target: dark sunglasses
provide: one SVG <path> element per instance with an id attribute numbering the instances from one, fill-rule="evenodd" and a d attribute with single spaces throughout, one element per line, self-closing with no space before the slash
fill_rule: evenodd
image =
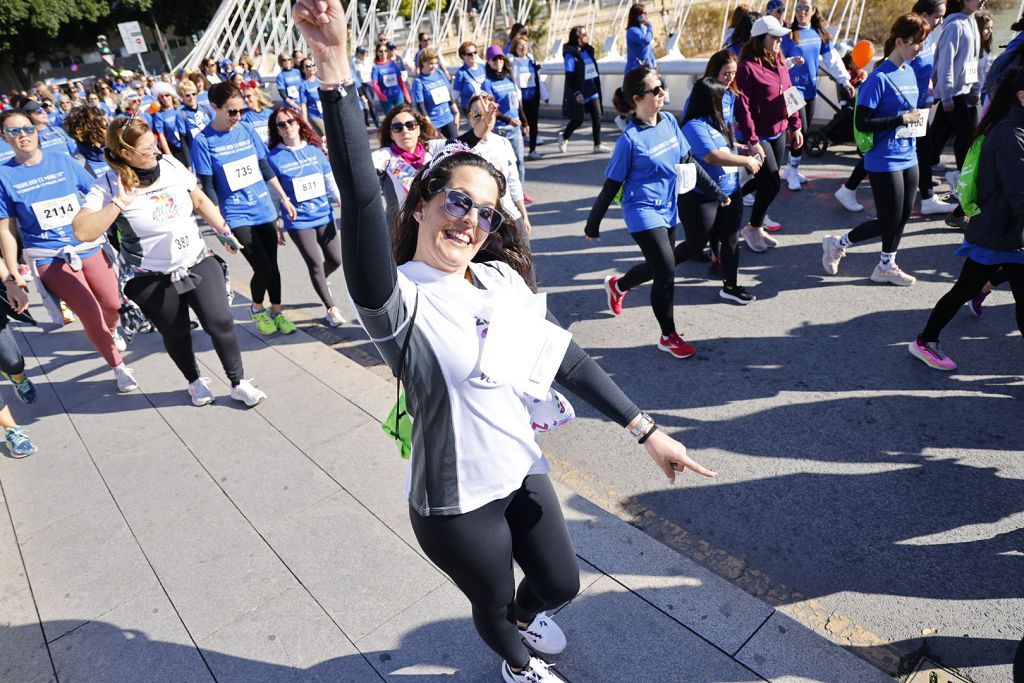
<path id="1" fill-rule="evenodd" d="M 447 188 L 443 188 L 434 194 L 445 194 L 443 206 L 445 213 L 452 218 L 464 218 L 474 208 L 478 209 L 477 227 L 487 233 L 493 233 L 499 229 L 503 220 L 496 208 L 477 204 L 466 194 L 460 191 Z"/>
<path id="2" fill-rule="evenodd" d="M 226 112 L 230 117 L 239 116 L 245 111 L 242 109 L 225 109 Z"/>
<path id="3" fill-rule="evenodd" d="M 653 88 L 644 90 L 641 92 L 641 96 L 644 96 L 649 93 L 654 95 L 659 96 L 665 93 L 665 89 L 663 84 L 659 84 Z"/>
<path id="4" fill-rule="evenodd" d="M 478 53 L 475 51 L 471 52 L 468 52 L 464 53 L 464 57 L 476 56 Z"/>
<path id="5" fill-rule="evenodd" d="M 303 66 L 303 68 L 316 68 L 316 65 L 311 63 Z"/>
<path id="6" fill-rule="evenodd" d="M 29 136 L 36 132 L 37 129 L 33 126 L 29 125 L 30 126 L 11 127 L 4 130 L 4 134 L 13 138 L 19 138 L 23 136 Z"/>
<path id="7" fill-rule="evenodd" d="M 402 132 L 403 128 L 408 131 L 412 131 L 419 128 L 419 123 L 414 120 L 403 122 L 393 122 L 390 124 L 390 128 L 394 133 L 398 133 Z"/>
<path id="8" fill-rule="evenodd" d="M 276 121 L 276 127 L 279 129 L 284 129 L 291 125 L 298 125 L 298 123 L 295 119 L 287 118 Z"/>

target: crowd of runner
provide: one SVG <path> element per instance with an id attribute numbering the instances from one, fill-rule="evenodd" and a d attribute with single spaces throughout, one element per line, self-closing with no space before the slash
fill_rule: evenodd
<path id="1" fill-rule="evenodd" d="M 208 57 L 194 70 L 149 77 L 120 71 L 92 81 L 9 94 L 0 101 L 0 279 L 0 368 L 23 403 L 37 400 L 9 321 L 26 319 L 31 280 L 56 324 L 80 322 L 89 342 L 110 368 L 120 393 L 139 386 L 122 355 L 136 333 L 155 329 L 186 383 L 190 402 L 201 407 L 215 398 L 193 355 L 193 317 L 210 337 L 236 400 L 252 407 L 267 397 L 245 374 L 230 304 L 229 265 L 206 242 L 196 215 L 229 254 L 240 254 L 251 266 L 249 318 L 261 335 L 292 334 L 297 328 L 284 311 L 278 249 L 290 241 L 302 257 L 327 326 L 346 324 L 327 279 L 341 266 L 361 323 L 409 393 L 396 405 L 412 415 L 410 513 L 418 541 L 470 599 L 480 636 L 502 657 L 505 681 L 559 681 L 537 654 L 558 654 L 566 638 L 545 612 L 576 595 L 579 574 L 533 433 L 571 419 L 571 406 L 550 384 L 556 380 L 631 432 L 670 478 L 687 468 L 712 477 L 669 437 L 535 304 L 526 167 L 540 158 L 539 105 L 550 100 L 546 75 L 533 53 L 529 28 L 517 23 L 494 45 L 460 44 L 457 65 L 446 64 L 424 32 L 410 64 L 383 33 L 370 54 L 361 45 L 348 55 L 338 0 L 298 0 L 294 17 L 312 53 L 278 54 L 276 77 L 264 78 L 249 55 Z M 652 26 L 641 3 L 627 13 L 625 74 L 610 98 L 603 93 L 597 56 L 584 26 L 573 26 L 562 48 L 565 78 L 560 111 L 566 122 L 551 142 L 564 155 L 576 130 L 590 118 L 594 154 L 612 154 L 583 231 L 597 241 L 607 210 L 616 202 L 644 261 L 604 281 L 609 309 L 619 316 L 628 292 L 650 281 L 650 305 L 661 331 L 656 348 L 683 359 L 698 352 L 674 327 L 675 266 L 690 259 L 707 259 L 722 282 L 721 298 L 743 306 L 757 299 L 742 283 L 741 253 L 762 253 L 781 244 L 769 208 L 806 184 L 808 134 L 827 78 L 846 107 L 861 159 L 834 197 L 847 211 L 861 212 L 856 186 L 869 177 L 877 215 L 844 234 L 823 237 L 821 269 L 835 276 L 849 248 L 879 239 L 881 251 L 869 280 L 904 287 L 916 281 L 896 263 L 899 244 L 919 194 L 923 214 L 945 214 L 950 228 L 964 231 L 962 272 L 908 348 L 933 369 L 957 367 L 938 345 L 939 333 L 965 302 L 977 316 L 991 288 L 1011 282 L 1019 328 L 1024 324 L 1024 33 L 995 56 L 984 0 L 918 0 L 893 25 L 877 61 L 857 66 L 849 45 L 838 43 L 813 0 L 797 0 L 789 17 L 781 0 L 769 0 L 762 14 L 737 6 L 724 44 L 673 112 L 667 109 L 667 84 L 658 70 Z M 494 366 L 473 355 L 485 341 L 506 349 L 537 349 L 532 372 Z M 0 418 L 10 455 L 23 458 L 37 449 L 2 402 Z M 604 101 L 613 104 L 620 133 L 612 150 L 601 142 Z M 937 182 L 932 171 L 951 137 L 956 166 Z M 508 558 L 513 551 L 528 577 L 512 595 Z M 509 458 L 499 467 L 477 461 L 496 448 L 496 433 Z M 516 525 L 536 508 L 548 513 L 540 526 Z M 508 290 L 501 312 L 486 290 Z"/>

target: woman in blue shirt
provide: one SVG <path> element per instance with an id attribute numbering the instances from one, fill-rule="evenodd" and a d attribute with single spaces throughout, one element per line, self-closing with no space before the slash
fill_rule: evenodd
<path id="1" fill-rule="evenodd" d="M 76 141 L 76 157 L 84 162 L 87 170 L 95 177 L 99 177 L 110 168 L 104 153 L 104 142 L 107 125 L 106 117 L 100 109 L 94 106 L 81 106 L 74 109 L 70 112 L 65 121 L 65 127 L 70 136 Z"/>
<path id="2" fill-rule="evenodd" d="M 525 186 L 525 169 L 523 149 L 523 133 L 529 133 L 529 127 L 522 104 L 522 94 L 519 87 L 513 79 L 508 59 L 499 46 L 491 45 L 486 52 L 487 61 L 485 72 L 485 79 L 481 89 L 492 95 L 498 104 L 500 114 L 510 119 L 507 124 L 499 121 L 494 131 L 508 139 L 512 145 L 516 158 L 520 181 Z"/>
<path id="3" fill-rule="evenodd" d="M 375 49 L 375 61 L 371 73 L 373 85 L 378 97 L 382 103 L 382 109 L 385 114 L 397 105 L 409 103 L 407 88 L 402 73 L 402 68 L 398 63 L 388 58 L 388 51 L 386 45 L 378 44 Z"/>
<path id="4" fill-rule="evenodd" d="M 479 59 L 478 49 L 475 43 L 467 41 L 459 46 L 458 53 L 463 62 L 462 66 L 457 70 L 453 80 L 453 88 L 458 93 L 461 109 L 466 112 L 470 98 L 481 90 L 485 75 L 485 68 Z"/>
<path id="5" fill-rule="evenodd" d="M 759 171 L 761 163 L 757 157 L 735 154 L 732 126 L 725 120 L 722 103 L 728 87 L 712 77 L 704 77 L 695 83 L 686 112 L 682 132 L 694 156 L 723 193 L 729 196 L 729 202 L 723 206 L 715 196 L 707 196 L 701 189 L 681 195 L 679 213 L 686 239 L 674 249 L 676 264 L 699 256 L 712 236 L 718 241 L 723 281 L 720 297 L 744 305 L 756 299 L 736 282 L 739 262 L 738 234 L 742 226 L 743 212 L 738 170 L 742 165 L 753 176 Z"/>
<path id="6" fill-rule="evenodd" d="M 323 115 L 321 110 L 319 93 L 320 81 L 316 74 L 316 65 L 312 59 L 307 58 L 302 61 L 301 69 L 303 78 L 300 88 L 300 98 L 302 115 L 314 128 L 319 136 L 323 136 L 324 130 Z"/>
<path id="7" fill-rule="evenodd" d="M 159 144 L 163 153 L 173 156 L 187 168 L 190 164 L 188 153 L 178 133 L 178 119 L 179 113 L 176 92 L 170 84 L 160 82 L 154 85 L 152 90 L 159 103 L 160 109 L 151 116 L 153 134 L 158 136 Z"/>
<path id="8" fill-rule="evenodd" d="M 277 331 L 287 335 L 295 331 L 295 325 L 283 315 L 281 303 L 281 278 L 277 258 L 277 246 L 284 241 L 283 234 L 279 236 L 276 226 L 277 212 L 269 193 L 271 187 L 280 198 L 283 211 L 293 220 L 297 212 L 266 159 L 268 151 L 262 139 L 250 125 L 242 121 L 243 103 L 241 91 L 233 83 L 219 83 L 210 89 L 210 100 L 215 112 L 213 122 L 197 135 L 192 145 L 191 156 L 195 172 L 205 193 L 217 203 L 233 234 L 243 247 L 242 253 L 253 270 L 250 286 L 252 304 L 249 315 L 262 334 L 269 335 Z M 263 304 L 268 296 L 271 304 L 269 314 Z"/>
<path id="9" fill-rule="evenodd" d="M 885 44 L 886 57 L 866 79 L 857 96 L 855 126 L 859 131 L 873 135 L 873 145 L 864 155 L 864 163 L 869 176 L 878 216 L 861 224 L 843 236 L 826 236 L 823 240 L 822 264 L 826 274 L 835 275 L 848 246 L 878 237 L 883 240 L 880 261 L 871 275 L 872 282 L 909 286 L 917 282 L 914 277 L 902 271 L 896 264 L 896 254 L 902 234 L 913 207 L 919 178 L 914 136 L 917 131 L 923 132 L 923 112 L 916 108 L 918 97 L 916 76 L 909 63 L 919 54 L 930 29 L 928 22 L 919 15 L 909 14 L 897 19 Z"/>
<path id="10" fill-rule="evenodd" d="M 673 252 L 677 211 L 677 196 L 698 187 L 704 195 L 726 205 L 730 204 L 729 198 L 700 165 L 696 164 L 687 142 L 674 117 L 664 112 L 665 89 L 657 71 L 647 67 L 639 67 L 625 74 L 622 87 L 616 90 L 613 101 L 620 114 L 628 117 L 625 130 L 618 140 L 606 173 L 607 178 L 587 220 L 585 233 L 588 240 L 598 239 L 600 224 L 613 198 L 622 189 L 622 212 L 627 228 L 643 253 L 645 262 L 633 268 L 622 277 L 610 276 L 604 282 L 612 315 L 621 314 L 623 298 L 628 290 L 652 279 L 651 305 L 661 330 L 658 348 L 678 358 L 688 358 L 697 351 L 676 332 L 673 312 L 674 304 L 675 256 Z"/>
<path id="11" fill-rule="evenodd" d="M 656 66 L 656 60 L 653 48 L 653 30 L 647 15 L 647 11 L 644 4 L 638 3 L 631 6 L 628 14 L 626 34 L 626 44 L 627 52 L 625 64 L 625 73 L 637 67 L 644 65 L 652 67 Z"/>
<path id="12" fill-rule="evenodd" d="M 452 92 L 451 85 L 447 77 L 439 67 L 439 57 L 437 52 L 431 48 L 426 48 L 420 52 L 417 66 L 420 74 L 414 78 L 412 85 L 412 97 L 417 110 L 429 119 L 435 128 L 446 139 L 454 138 L 458 135 L 459 119 L 459 112 L 452 100 Z"/>
<path id="13" fill-rule="evenodd" d="M 276 85 L 280 96 L 286 105 L 299 110 L 300 85 L 302 80 L 302 75 L 293 61 L 292 57 L 286 53 L 281 53 L 278 58 L 280 71 L 276 79 Z"/>
<path id="14" fill-rule="evenodd" d="M 213 118 L 212 112 L 208 107 L 198 103 L 198 90 L 196 85 L 191 79 L 185 78 L 178 83 L 177 91 L 182 104 L 177 113 L 176 126 L 176 132 L 184 148 L 190 151 L 195 136 L 205 128 Z"/>
<path id="15" fill-rule="evenodd" d="M 340 241 L 330 200 L 339 200 L 339 192 L 326 157 L 320 147 L 321 141 L 307 122 L 290 109 L 278 107 L 274 110 L 270 118 L 270 147 L 268 160 L 295 209 L 295 217 L 282 215 L 283 228 L 292 240 L 306 264 L 313 287 L 325 307 L 325 320 L 330 327 L 343 325 L 345 320 L 336 304 L 327 279 L 341 264 Z"/>
<path id="16" fill-rule="evenodd" d="M 529 39 L 524 35 L 520 35 L 512 40 L 509 56 L 514 79 L 522 94 L 522 104 L 529 137 L 529 152 L 526 158 L 530 160 L 538 160 L 543 157 L 536 149 L 539 130 L 539 106 L 541 99 L 541 83 L 539 71 L 540 67 L 531 55 Z"/>
<path id="17" fill-rule="evenodd" d="M 246 83 L 238 87 L 241 91 L 246 107 L 242 117 L 242 121 L 249 124 L 256 132 L 265 144 L 269 142 L 269 121 L 273 108 L 270 98 L 254 83 Z"/>
<path id="18" fill-rule="evenodd" d="M 589 112 L 591 118 L 594 154 L 609 151 L 600 141 L 601 129 L 602 97 L 600 75 L 593 47 L 588 43 L 589 34 L 586 28 L 581 25 L 570 28 L 569 41 L 563 47 L 563 55 L 565 74 L 565 82 L 563 96 L 562 115 L 569 119 L 565 129 L 559 133 L 558 145 L 560 153 L 565 153 L 570 138 L 573 132 L 582 125 L 585 113 Z"/>

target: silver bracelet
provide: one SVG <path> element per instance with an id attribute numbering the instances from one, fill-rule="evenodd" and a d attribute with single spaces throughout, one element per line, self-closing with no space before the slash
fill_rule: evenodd
<path id="1" fill-rule="evenodd" d="M 641 412 L 639 421 L 629 430 L 631 435 L 640 443 L 643 443 L 650 434 L 657 426 L 652 417 L 645 412 Z"/>

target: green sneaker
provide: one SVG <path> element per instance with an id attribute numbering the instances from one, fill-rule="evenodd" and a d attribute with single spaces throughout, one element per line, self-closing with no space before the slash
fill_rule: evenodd
<path id="1" fill-rule="evenodd" d="M 266 309 L 256 312 L 250 309 L 250 317 L 256 324 L 257 328 L 261 334 L 270 335 L 276 332 L 278 328 L 270 316 Z"/>
<path id="2" fill-rule="evenodd" d="M 274 317 L 273 322 L 276 326 L 276 330 L 285 335 L 290 334 L 296 331 L 296 326 L 293 322 L 286 318 L 283 312 L 278 314 Z"/>

